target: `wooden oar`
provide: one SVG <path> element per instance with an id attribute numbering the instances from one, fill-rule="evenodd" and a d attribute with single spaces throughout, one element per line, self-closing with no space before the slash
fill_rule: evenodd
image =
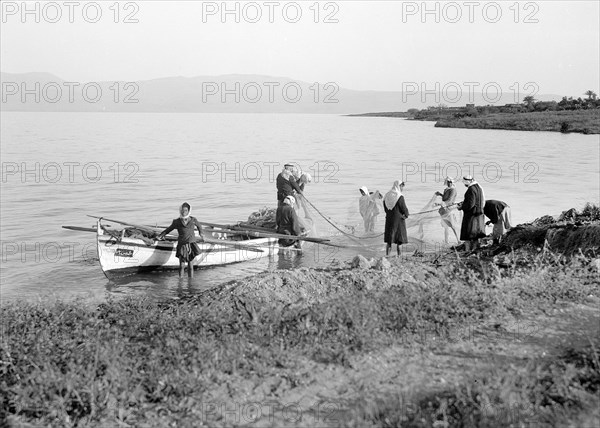
<path id="1" fill-rule="evenodd" d="M 215 245 L 220 245 L 235 248 L 239 250 L 247 250 L 255 252 L 264 252 L 265 250 L 253 245 L 244 245 L 234 241 L 223 240 L 204 237 L 202 241 L 196 241 L 199 243 L 207 243 Z M 170 235 L 165 236 L 165 240 L 172 242 L 177 241 L 177 237 Z"/>
<path id="2" fill-rule="evenodd" d="M 239 232 L 262 233 L 272 235 L 275 237 L 280 237 L 292 239 L 305 240 L 311 242 L 326 242 L 330 241 L 329 239 L 309 237 L 303 237 L 288 235 L 279 234 L 271 229 L 255 226 L 249 225 L 251 226 L 229 225 L 225 225 L 212 223 L 200 222 L 202 225 L 206 225 L 211 227 L 216 228 L 224 229 L 225 231 L 234 232 L 241 231 Z"/>
<path id="3" fill-rule="evenodd" d="M 251 224 L 246 222 L 238 222 L 234 224 L 222 224 L 206 223 L 207 226 L 226 228 L 233 229 L 237 228 L 250 229 L 260 231 L 269 232 L 273 232 L 273 229 L 254 225 Z"/>
<path id="4" fill-rule="evenodd" d="M 93 232 L 97 232 L 97 230 L 96 228 L 92 228 L 73 226 L 62 226 L 62 228 L 78 231 Z"/>
<path id="5" fill-rule="evenodd" d="M 241 250 L 246 250 L 256 252 L 265 252 L 262 249 L 250 246 L 244 245 L 229 241 L 209 238 L 204 238 L 204 242 L 212 244 L 232 247 Z M 154 236 L 159 235 L 159 232 L 154 228 L 146 226 L 140 225 L 135 224 L 113 219 L 109 219 L 104 217 L 100 217 L 88 215 L 90 217 L 104 220 L 132 227 L 152 233 Z M 173 237 L 175 241 L 178 238 Z"/>
<path id="6" fill-rule="evenodd" d="M 247 223 L 240 223 L 230 229 L 236 230 L 245 231 L 249 230 L 253 232 L 260 232 L 270 234 L 278 234 L 271 229 L 258 226 L 251 225 Z M 310 237 L 306 237 L 302 238 L 311 242 L 326 242 L 330 241 L 330 239 Z M 287 236 L 289 235 L 284 235 Z"/>
<path id="7" fill-rule="evenodd" d="M 207 226 L 213 229 L 211 231 L 222 233 L 242 235 L 249 236 L 257 238 L 261 237 L 266 238 L 280 238 L 312 242 L 326 245 L 325 243 L 330 241 L 329 239 L 279 234 L 270 229 L 258 227 L 254 228 L 249 228 L 233 225 L 228 225 L 205 222 L 198 222 L 203 226 Z M 150 227 L 149 225 L 144 227 Z M 109 219 L 105 219 L 110 221 Z M 161 229 L 167 228 L 165 227 Z"/>
<path id="8" fill-rule="evenodd" d="M 118 220 L 110 219 L 103 217 L 94 216 L 90 215 L 86 215 L 92 218 L 101 219 L 112 222 L 117 223 L 124 225 L 133 227 L 153 233 L 156 235 L 160 234 L 159 233 L 158 229 L 152 227 L 130 223 Z"/>
<path id="9" fill-rule="evenodd" d="M 244 245 L 237 243 L 229 241 L 210 238 L 204 237 L 202 241 L 210 244 L 227 246 L 233 247 L 239 250 L 247 250 L 255 252 L 264 252 L 264 250 L 252 245 Z"/>
<path id="10" fill-rule="evenodd" d="M 271 229 L 264 227 L 253 225 L 246 222 L 240 222 L 235 226 L 243 228 L 252 229 L 260 231 L 268 232 L 272 232 L 272 229 Z"/>
<path id="11" fill-rule="evenodd" d="M 270 233 L 274 233 L 273 229 L 252 225 L 248 223 L 244 222 L 240 222 L 233 224 L 219 224 L 207 222 L 200 222 L 199 223 L 204 226 L 214 227 L 217 228 L 234 230 L 239 228 L 244 230 L 248 229 Z"/>
<path id="12" fill-rule="evenodd" d="M 237 230 L 225 229 L 220 230 L 216 230 L 214 231 L 225 233 L 234 233 L 241 234 L 245 235 L 249 237 L 262 238 L 273 238 L 280 239 L 278 238 L 286 239 L 304 241 L 316 243 L 316 244 L 330 246 L 340 248 L 347 248 L 344 246 L 330 243 L 328 239 L 324 239 L 291 235 L 282 234 L 276 233 L 268 233 L 251 230 L 235 229 Z"/>

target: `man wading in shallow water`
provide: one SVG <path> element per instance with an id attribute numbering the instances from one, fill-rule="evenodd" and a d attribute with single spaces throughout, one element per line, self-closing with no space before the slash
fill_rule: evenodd
<path id="1" fill-rule="evenodd" d="M 287 196 L 277 211 L 277 233 L 295 236 L 306 236 L 306 230 L 304 230 L 294 209 L 295 199 L 293 196 Z M 293 239 L 280 238 L 279 241 L 279 245 L 283 247 L 289 247 L 293 245 L 298 249 L 301 249 L 301 241 Z"/>
<path id="2" fill-rule="evenodd" d="M 444 182 L 445 188 L 443 193 L 435 192 L 435 195 L 442 198 L 441 203 L 435 203 L 434 206 L 440 206 L 438 212 L 441 217 L 441 223 L 444 229 L 444 235 L 445 243 L 448 244 L 449 228 L 453 231 L 457 241 L 460 241 L 457 231 L 458 227 L 458 218 L 459 214 L 456 207 L 455 201 L 457 194 L 453 179 L 447 176 Z"/>
<path id="3" fill-rule="evenodd" d="M 196 218 L 191 216 L 191 207 L 187 202 L 182 204 L 179 210 L 180 214 L 179 218 L 173 220 L 171 225 L 164 230 L 156 239 L 161 240 L 170 232 L 176 229 L 178 233 L 178 239 L 176 251 L 176 256 L 180 262 L 179 277 L 182 277 L 185 269 L 185 264 L 188 263 L 188 276 L 193 278 L 193 259 L 202 252 L 196 242 L 203 242 L 204 239 L 200 223 Z M 199 239 L 194 235 L 195 227 L 197 227 L 199 234 Z"/>
<path id="4" fill-rule="evenodd" d="M 288 196 L 294 196 L 294 191 L 301 195 L 303 194 L 303 190 L 297 182 L 293 175 L 294 166 L 291 164 L 285 164 L 284 168 L 280 174 L 276 178 L 277 197 L 278 203 L 278 209 L 276 213 L 276 223 L 278 223 L 277 212 L 279 212 L 279 208 L 283 205 L 284 199 Z"/>
<path id="5" fill-rule="evenodd" d="M 465 250 L 470 251 L 479 248 L 479 239 L 485 237 L 485 223 L 484 212 L 485 200 L 483 190 L 479 184 L 474 180 L 472 176 L 464 176 L 463 183 L 467 189 L 464 196 L 464 200 L 458 204 L 458 209 L 463 211 L 464 215 L 462 221 L 460 239 L 465 242 Z"/>
<path id="6" fill-rule="evenodd" d="M 380 212 L 376 202 L 378 199 L 382 199 L 382 195 L 377 191 L 370 193 L 365 185 L 359 188 L 361 196 L 359 200 L 359 211 L 363 219 L 364 227 L 366 233 L 370 232 L 374 232 L 376 220 Z"/>

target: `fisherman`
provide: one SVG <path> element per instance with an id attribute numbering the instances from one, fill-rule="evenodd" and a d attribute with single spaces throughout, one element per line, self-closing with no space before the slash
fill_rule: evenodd
<path id="1" fill-rule="evenodd" d="M 294 209 L 299 219 L 301 228 L 308 231 L 308 230 L 313 228 L 313 221 L 308 210 L 308 205 L 303 193 L 300 193 L 293 189 L 293 195 L 295 199 Z M 309 173 L 305 173 L 298 167 L 294 167 L 292 171 L 293 176 L 301 190 L 304 192 L 306 184 L 311 183 L 312 181 L 312 177 Z"/>
<path id="2" fill-rule="evenodd" d="M 309 173 L 305 173 L 298 167 L 294 167 L 292 170 L 292 175 L 301 192 L 305 192 L 304 191 L 306 184 L 311 183 L 312 181 L 312 177 Z M 304 205 L 301 201 L 303 200 L 303 193 L 301 193 L 300 193 L 294 189 L 292 195 L 296 200 L 295 208 L 298 213 L 300 209 Z"/>
<path id="3" fill-rule="evenodd" d="M 277 210 L 277 233 L 295 236 L 301 236 L 305 235 L 305 232 L 294 209 L 295 199 L 293 196 L 286 196 L 283 201 L 282 205 Z M 283 247 L 289 247 L 293 245 L 300 250 L 301 244 L 299 240 L 281 238 L 279 241 L 279 245 Z"/>
<path id="4" fill-rule="evenodd" d="M 455 201 L 457 194 L 453 179 L 450 177 L 446 177 L 444 181 L 445 188 L 443 193 L 435 191 L 435 195 L 442 197 L 441 203 L 435 203 L 434 206 L 440 206 L 438 212 L 441 217 L 441 223 L 444 229 L 444 235 L 445 243 L 448 244 L 449 229 L 452 230 L 458 242 L 460 242 L 457 230 L 459 226 L 458 212 Z"/>
<path id="5" fill-rule="evenodd" d="M 465 242 L 465 250 L 470 251 L 479 248 L 479 239 L 485 236 L 485 223 L 484 212 L 485 198 L 483 190 L 479 184 L 471 175 L 463 177 L 463 183 L 467 189 L 464 196 L 464 200 L 458 204 L 458 209 L 463 211 L 464 214 L 461 227 L 460 239 Z"/>
<path id="6" fill-rule="evenodd" d="M 157 239 L 162 241 L 167 234 L 176 229 L 178 233 L 178 238 L 176 250 L 176 256 L 180 262 L 179 277 L 182 277 L 185 269 L 186 262 L 188 266 L 188 276 L 193 278 L 193 261 L 195 257 L 201 253 L 200 249 L 196 242 L 203 242 L 204 240 L 201 226 L 199 222 L 195 217 L 191 216 L 191 207 L 186 201 L 179 207 L 180 217 L 172 221 L 171 225 L 158 235 Z M 199 233 L 198 239 L 195 235 L 195 227 Z"/>
<path id="7" fill-rule="evenodd" d="M 288 196 L 293 196 L 295 190 L 298 194 L 302 195 L 302 188 L 298 184 L 295 179 L 293 175 L 294 165 L 290 164 L 285 164 L 283 169 L 281 173 L 277 175 L 276 182 L 277 194 L 278 208 L 278 212 L 280 208 L 283 204 L 284 199 Z M 277 214 L 276 215 L 276 224 L 277 222 Z"/>
<path id="8" fill-rule="evenodd" d="M 369 192 L 367 186 L 363 186 L 358 189 L 361 195 L 359 199 L 359 211 L 363 219 L 365 232 L 374 232 L 376 220 L 380 212 L 379 207 L 376 201 L 382 199 L 382 195 L 377 191 L 373 192 Z"/>
<path id="9" fill-rule="evenodd" d="M 397 255 L 400 256 L 400 245 L 408 243 L 408 240 L 405 220 L 409 215 L 402 192 L 405 185 L 404 182 L 395 181 L 391 190 L 387 192 L 383 200 L 383 205 L 386 215 L 384 238 L 386 244 L 386 257 L 390 251 L 393 243 L 397 244 Z"/>
<path id="10" fill-rule="evenodd" d="M 497 200 L 486 200 L 484 208 L 484 214 L 490 220 L 486 222 L 486 225 L 494 224 L 492 235 L 494 244 L 499 244 L 504 233 L 510 229 L 511 229 L 511 214 L 510 207 L 505 202 Z"/>
<path id="11" fill-rule="evenodd" d="M 285 197 L 289 196 L 293 196 L 293 192 L 295 191 L 299 194 L 302 194 L 302 188 L 298 184 L 295 179 L 293 175 L 294 165 L 290 164 L 285 164 L 283 169 L 281 173 L 277 175 L 276 181 L 277 193 L 278 207 L 282 206 Z"/>

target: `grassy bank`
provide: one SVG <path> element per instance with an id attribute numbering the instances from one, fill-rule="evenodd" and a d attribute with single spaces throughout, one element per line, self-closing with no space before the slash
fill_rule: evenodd
<path id="1" fill-rule="evenodd" d="M 285 302 L 271 299 L 282 291 L 244 293 L 233 285 L 190 300 L 164 303 L 132 298 L 91 308 L 75 303 L 59 303 L 50 305 L 10 304 L 1 308 L 4 337 L 2 360 L 3 417 L 14 414 L 19 420 L 58 426 L 104 426 L 122 421 L 136 426 L 159 425 L 172 420 L 192 425 L 195 420 L 211 425 L 227 424 L 215 403 L 230 403 L 229 409 L 236 409 L 236 403 L 277 401 L 277 390 L 302 387 L 306 367 L 335 365 L 349 368 L 353 356 L 401 343 L 407 347 L 418 344 L 423 331 L 442 336 L 463 325 L 539 309 L 558 301 L 579 301 L 598 292 L 597 274 L 585 259 L 548 266 L 540 258 L 530 270 L 516 266 L 506 273 L 473 259 L 472 266 L 461 264 L 441 269 L 425 269 L 422 265 L 406 266 L 418 278 L 385 288 L 375 284 L 369 291 L 355 272 L 322 273 L 331 288 L 326 297 Z M 587 363 L 580 367 L 549 369 L 541 378 L 539 373 L 526 370 L 509 380 L 521 399 L 549 421 L 558 416 L 568 416 L 571 408 L 585 407 L 599 386 L 597 356 L 576 351 Z M 480 420 L 473 410 L 479 403 L 468 384 L 450 393 L 463 416 Z M 336 421 L 348 425 L 388 425 L 384 418 L 358 413 L 347 419 L 350 408 L 336 407 Z M 552 382 L 563 396 L 549 400 L 535 394 L 537 382 Z M 427 420 L 438 418 L 440 403 L 427 404 L 425 398 L 419 405 Z M 504 399 L 490 375 L 490 384 L 482 387 L 495 400 Z M 572 386 L 588 395 L 571 396 Z M 287 283 L 299 285 L 306 279 L 301 276 Z M 468 388 L 471 395 L 463 397 Z"/>
<path id="2" fill-rule="evenodd" d="M 509 130 L 532 131 L 571 132 L 589 134 L 600 134 L 600 108 L 591 110 L 561 111 L 526 112 L 520 113 L 498 113 L 468 117 L 448 117 L 439 119 L 436 123 L 435 127 L 454 128 L 495 129 Z"/>
<path id="3" fill-rule="evenodd" d="M 564 349 L 560 355 L 549 360 L 544 358 L 532 359 L 519 366 L 504 367 L 483 373 L 449 389 L 419 396 L 413 403 L 400 395 L 376 402 L 355 411 L 353 419 L 364 421 L 376 426 L 409 426 L 413 427 L 452 426 L 478 427 L 559 426 L 597 427 L 599 415 L 598 404 L 600 381 L 600 365 L 597 344 L 591 342 L 586 346 Z"/>
<path id="4" fill-rule="evenodd" d="M 184 300 L 162 302 L 130 297 L 91 307 L 81 302 L 2 304 L 3 339 L 0 351 L 1 420 L 16 427 L 21 423 L 49 426 L 283 426 L 455 426 L 515 426 L 515 417 L 549 426 L 561 426 L 570 421 L 596 421 L 594 413 L 600 394 L 599 335 L 565 345 L 547 355 L 511 355 L 505 344 L 492 344 L 489 334 L 509 327 L 510 322 L 528 316 L 545 329 L 551 322 L 534 318 L 549 315 L 557 306 L 584 302 L 600 293 L 595 245 L 568 258 L 548 250 L 544 252 L 511 250 L 493 256 L 444 254 L 414 259 L 381 259 L 372 267 L 352 268 L 347 264 L 337 268 L 270 272 L 224 285 Z M 571 338 L 596 325 L 599 319 L 583 319 L 583 328 L 563 333 Z M 467 351 L 475 356 L 465 361 L 444 359 L 444 354 Z M 518 353 L 527 341 L 517 343 L 511 336 L 509 348 Z M 432 383 L 441 376 L 454 382 Z M 499 352 L 508 354 L 500 359 L 493 355 Z M 530 334 L 534 342 L 543 336 Z"/>

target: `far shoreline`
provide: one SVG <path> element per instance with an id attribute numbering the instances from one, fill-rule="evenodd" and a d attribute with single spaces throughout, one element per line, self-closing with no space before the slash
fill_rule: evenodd
<path id="1" fill-rule="evenodd" d="M 411 109 L 405 112 L 375 112 L 346 115 L 350 117 L 376 117 L 403 118 L 407 120 L 426 121 L 435 121 L 435 128 L 491 129 L 502 130 L 531 131 L 573 133 L 578 133 L 587 135 L 600 134 L 600 108 L 573 110 L 522 111 L 518 106 L 508 106 L 500 107 L 467 105 L 467 107 L 451 107 L 430 108 L 422 110 Z"/>

